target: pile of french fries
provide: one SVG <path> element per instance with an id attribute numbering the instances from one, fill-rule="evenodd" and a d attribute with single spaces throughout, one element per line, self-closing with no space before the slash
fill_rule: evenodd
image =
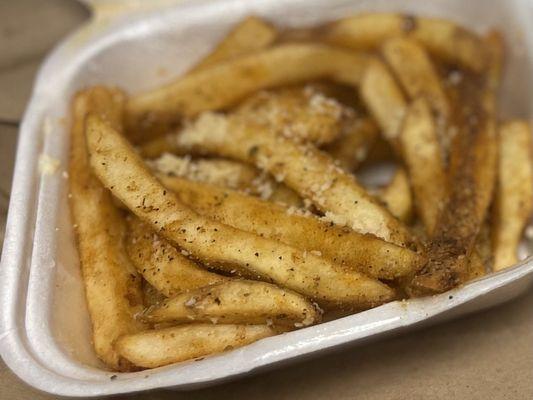
<path id="1" fill-rule="evenodd" d="M 157 367 L 210 355 L 391 301 L 440 293 L 517 263 L 517 248 L 532 210 L 533 186 L 530 126 L 519 120 L 501 121 L 496 110 L 503 60 L 503 40 L 495 31 L 481 37 L 449 21 L 393 14 L 359 14 L 315 28 L 280 31 L 255 16 L 240 22 L 210 54 L 185 75 L 158 89 L 129 96 L 117 88 L 91 87 L 74 96 L 70 180 L 70 200 L 97 354 L 112 370 L 125 371 Z M 385 187 L 364 186 L 356 177 L 361 170 L 370 170 L 384 161 L 396 164 L 396 172 Z"/>

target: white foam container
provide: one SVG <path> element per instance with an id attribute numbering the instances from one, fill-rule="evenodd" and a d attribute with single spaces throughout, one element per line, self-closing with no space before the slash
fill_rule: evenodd
<path id="1" fill-rule="evenodd" d="M 190 389 L 237 377 L 321 352 L 466 314 L 504 302 L 524 292 L 533 281 L 533 261 L 530 257 L 520 264 L 501 273 L 494 274 L 442 295 L 400 303 L 395 302 L 351 316 L 266 339 L 245 347 L 196 362 L 188 362 L 142 372 L 118 374 L 105 370 L 94 354 L 90 338 L 90 326 L 68 212 L 65 172 L 69 142 L 68 105 L 72 95 L 78 88 L 97 83 L 117 85 L 134 92 L 160 84 L 183 72 L 211 48 L 233 24 L 248 14 L 261 15 L 283 26 L 309 25 L 360 11 L 391 10 L 449 18 L 477 30 L 495 26 L 506 34 L 510 45 L 503 101 L 504 111 L 513 116 L 530 117 L 533 68 L 530 53 L 533 37 L 533 2 L 526 0 L 439 0 L 367 1 L 345 0 L 215 0 L 211 1 L 192 1 L 142 13 L 120 13 L 102 23 L 90 23 L 65 41 L 48 57 L 38 76 L 32 97 L 22 123 L 6 234 L 0 271 L 0 352 L 7 365 L 22 379 L 38 389 L 59 395 L 80 396 L 97 396 L 161 388 Z M 58 173 L 45 175 L 39 173 L 37 160 L 42 152 L 62 162 Z"/>

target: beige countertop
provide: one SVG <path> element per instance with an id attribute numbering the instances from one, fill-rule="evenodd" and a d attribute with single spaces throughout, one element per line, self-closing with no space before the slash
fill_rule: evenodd
<path id="1" fill-rule="evenodd" d="M 230 383 L 192 392 L 160 391 L 121 397 L 125 399 L 216 399 L 220 398 L 243 399 L 362 399 L 366 400 L 435 399 L 473 400 L 478 399 L 508 399 L 519 400 L 533 398 L 533 289 L 527 295 L 499 307 L 441 325 L 348 349 Z M 44 55 L 65 33 L 79 25 L 88 14 L 72 0 L 2 0 L 0 4 L 0 244 L 3 237 L 19 121 L 30 93 L 33 77 Z M 56 398 L 31 389 L 22 382 L 0 361 L 0 399 L 34 400 Z"/>

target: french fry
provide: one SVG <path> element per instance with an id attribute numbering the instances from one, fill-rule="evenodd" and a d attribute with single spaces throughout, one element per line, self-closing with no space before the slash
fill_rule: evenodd
<path id="1" fill-rule="evenodd" d="M 119 90 L 96 87 L 76 94 L 73 104 L 73 118 L 69 182 L 70 188 L 70 206 L 75 229 L 88 307 L 91 318 L 93 331 L 92 336 L 96 353 L 109 367 L 119 370 L 128 370 L 132 366 L 120 358 L 113 346 L 116 339 L 122 335 L 136 332 L 143 329 L 143 324 L 135 319 L 134 315 L 140 312 L 143 306 L 141 279 L 127 257 L 123 244 L 126 228 L 121 214 L 115 207 L 111 197 L 91 171 L 85 141 L 84 126 L 86 114 L 95 113 L 106 119 L 114 128 L 120 130 L 122 113 L 125 97 Z"/>
<path id="2" fill-rule="evenodd" d="M 398 219 L 406 223 L 410 222 L 413 212 L 413 204 L 409 182 L 407 174 L 404 169 L 400 168 L 395 173 L 390 183 L 381 190 L 378 195 L 379 199 L 383 202 L 389 211 Z"/>
<path id="3" fill-rule="evenodd" d="M 392 243 L 404 246 L 411 243 L 411 237 L 408 229 L 395 218 L 360 186 L 353 176 L 340 169 L 328 155 L 309 145 L 299 144 L 276 134 L 263 126 L 252 124 L 235 116 L 225 116 L 213 113 L 205 113 L 195 123 L 178 134 L 176 139 L 178 146 L 198 151 L 212 153 L 254 164 L 259 168 L 272 174 L 278 181 L 282 181 L 304 198 L 311 200 L 316 207 L 324 212 L 333 222 L 348 226 L 361 233 L 370 233 Z"/>
<path id="4" fill-rule="evenodd" d="M 339 136 L 342 127 L 343 117 L 347 109 L 334 99 L 323 95 L 311 86 L 307 86 L 303 88 L 289 88 L 259 92 L 246 100 L 237 108 L 236 113 L 244 118 L 250 118 L 256 123 L 267 125 L 280 134 L 297 141 L 314 143 L 318 146 L 331 142 Z"/>
<path id="5" fill-rule="evenodd" d="M 479 278 L 486 275 L 488 271 L 492 271 L 492 252 L 490 231 L 489 216 L 485 220 L 482 225 L 477 237 L 469 260 L 466 279 L 465 282 Z"/>
<path id="6" fill-rule="evenodd" d="M 357 87 L 369 56 L 323 45 L 309 44 L 284 44 L 218 64 L 212 67 L 197 71 L 157 89 L 131 97 L 127 103 L 125 124 L 128 132 L 134 132 L 134 137 L 145 137 L 150 134 L 154 135 L 166 133 L 178 123 L 182 117 L 192 117 L 204 111 L 223 109 L 236 104 L 240 100 L 258 90 L 298 83 L 321 78 L 326 78 Z"/>
<path id="7" fill-rule="evenodd" d="M 465 282 L 469 277 L 467 260 L 474 250 L 479 252 L 484 246 L 475 247 L 484 224 L 495 186 L 498 168 L 498 143 L 496 125 L 496 94 L 499 89 L 503 52 L 495 40 L 489 47 L 487 71 L 483 74 L 466 73 L 448 92 L 452 106 L 452 123 L 459 132 L 453 142 L 450 161 L 449 198 L 445 207 L 438 217 L 433 238 L 428 247 L 428 264 L 418 272 L 411 285 L 414 294 L 441 292 Z"/>
<path id="8" fill-rule="evenodd" d="M 334 225 L 310 215 L 302 215 L 292 209 L 288 210 L 277 205 L 235 192 L 179 178 L 159 175 L 160 181 L 171 190 L 175 191 L 181 201 L 201 215 L 211 218 L 244 231 L 253 232 L 260 236 L 276 240 L 306 251 L 317 253 L 347 268 L 354 269 L 376 278 L 392 279 L 412 273 L 422 264 L 422 258 L 412 251 L 380 240 L 370 235 L 362 235 L 344 227 Z"/>
<path id="9" fill-rule="evenodd" d="M 291 329 L 310 325 L 320 321 L 320 312 L 313 304 L 300 295 L 268 283 L 242 280 L 235 280 L 205 287 L 167 299 L 160 304 L 145 311 L 142 316 L 143 321 L 154 323 L 170 322 L 175 323 L 208 322 L 226 324 L 245 324 L 258 325 L 262 324 L 280 326 Z"/>
<path id="10" fill-rule="evenodd" d="M 162 156 L 166 153 L 171 153 L 175 155 L 184 156 L 188 155 L 186 151 L 180 151 L 180 149 L 177 149 L 175 145 L 174 134 L 168 134 L 156 137 L 152 139 L 146 141 L 138 145 L 137 148 L 138 151 L 141 156 L 147 159 L 155 159 Z"/>
<path id="11" fill-rule="evenodd" d="M 290 246 L 239 230 L 201 216 L 182 204 L 177 197 L 162 186 L 149 172 L 143 162 L 125 138 L 96 116 L 87 118 L 87 137 L 91 166 L 104 185 L 136 215 L 174 245 L 188 252 L 206 265 L 229 265 L 241 267 L 261 277 L 265 277 L 276 283 L 321 302 L 354 307 L 366 307 L 380 304 L 394 297 L 393 291 L 384 284 L 353 271 L 348 271 L 326 259 L 298 250 Z"/>
<path id="12" fill-rule="evenodd" d="M 304 87 L 265 91 L 261 91 L 245 100 L 237 107 L 236 111 L 242 118 L 249 118 L 254 122 L 267 125 L 279 133 L 295 140 L 314 143 L 319 146 L 332 142 L 340 136 L 347 108 L 334 99 L 324 95 L 311 84 Z M 154 158 L 166 153 L 175 151 L 171 134 L 152 139 L 140 145 L 140 151 L 143 156 L 149 158 Z M 186 155 L 183 151 L 180 155 Z"/>
<path id="13" fill-rule="evenodd" d="M 260 18 L 253 16 L 246 18 L 237 25 L 228 34 L 206 57 L 193 68 L 193 71 L 197 71 L 221 62 L 268 47 L 277 40 L 278 33 L 274 27 Z"/>
<path id="14" fill-rule="evenodd" d="M 518 263 L 517 252 L 518 247 L 524 229 L 531 215 L 533 206 L 533 182 L 532 133 L 531 128 L 527 122 L 515 120 L 504 124 L 500 127 L 498 136 L 499 146 L 498 174 L 493 211 L 493 236 L 494 270 L 498 271 Z"/>
<path id="15" fill-rule="evenodd" d="M 364 162 L 377 139 L 379 134 L 376 124 L 369 118 L 364 118 L 360 119 L 353 119 L 346 123 L 340 137 L 330 144 L 323 148 L 326 152 L 347 171 L 353 172 Z"/>
<path id="16" fill-rule="evenodd" d="M 116 347 L 121 356 L 136 366 L 144 368 L 153 368 L 206 356 L 218 353 L 246 345 L 277 333 L 275 330 L 265 325 L 225 325 L 203 324 L 189 324 L 163 329 L 151 330 L 136 334 L 126 335 L 118 339 Z"/>
<path id="17" fill-rule="evenodd" d="M 150 229 L 151 228 L 135 217 L 131 216 L 127 219 L 128 235 L 126 242 L 126 249 L 133 264 L 146 281 L 166 297 L 171 297 L 184 292 L 227 280 L 225 277 L 206 271 Z"/>
<path id="18" fill-rule="evenodd" d="M 404 37 L 395 37 L 386 41 L 382 47 L 382 54 L 392 70 L 411 100 L 422 98 L 426 99 L 432 109 L 436 112 L 438 116 L 447 120 L 450 115 L 450 105 L 440 81 L 439 77 L 428 55 L 423 47 L 419 45 L 415 39 Z"/>
<path id="19" fill-rule="evenodd" d="M 401 127 L 406 111 L 407 105 L 404 96 L 387 67 L 381 61 L 373 60 L 368 66 L 363 75 L 361 83 L 361 96 L 368 109 L 380 127 L 383 135 L 393 146 L 400 132 Z"/>
<path id="20" fill-rule="evenodd" d="M 194 181 L 208 183 L 223 187 L 242 191 L 261 198 L 290 206 L 302 207 L 302 200 L 295 192 L 266 174 L 247 164 L 241 162 L 223 159 L 198 159 L 192 160 L 189 156 L 180 158 L 172 154 L 166 153 L 159 158 L 148 162 L 152 168 L 163 173 L 189 179 Z"/>
<path id="21" fill-rule="evenodd" d="M 308 85 L 296 88 L 265 91 L 261 91 L 245 100 L 237 107 L 237 111 L 240 115 L 252 118 L 257 122 L 266 124 L 285 135 L 299 140 L 312 142 L 318 145 L 329 143 L 338 137 L 345 124 L 344 119 L 347 108 L 330 96 L 322 94 L 325 85 Z M 147 158 L 156 158 L 167 152 L 173 152 L 182 155 L 187 154 L 175 148 L 172 135 L 165 135 L 143 142 L 139 147 L 140 153 Z M 355 93 L 350 93 L 350 97 L 355 97 Z"/>
<path id="22" fill-rule="evenodd" d="M 447 199 L 447 178 L 436 126 L 428 102 L 423 97 L 412 102 L 408 110 L 398 141 L 403 160 L 409 175 L 417 212 L 423 222 L 427 235 L 431 236 L 435 228 L 438 216 L 442 210 Z"/>
<path id="23" fill-rule="evenodd" d="M 368 13 L 348 17 L 334 22 L 321 30 L 325 41 L 331 44 L 359 50 L 368 50 L 377 48 L 386 40 L 390 38 L 403 35 L 418 41 L 434 56 L 452 65 L 459 65 L 477 72 L 481 72 L 489 64 L 487 50 L 482 39 L 473 33 L 447 20 L 388 13 Z"/>
<path id="24" fill-rule="evenodd" d="M 252 16 L 245 19 L 240 23 L 205 57 L 195 66 L 189 72 L 189 74 L 195 72 L 211 67 L 219 63 L 263 49 L 269 46 L 277 40 L 278 33 L 274 27 L 266 22 L 257 17 Z M 157 137 L 150 141 L 150 146 L 144 146 L 147 151 L 156 153 L 156 156 L 166 151 L 167 146 L 163 137 Z M 137 143 L 144 143 L 143 132 L 129 130 L 129 134 L 130 138 Z"/>
<path id="25" fill-rule="evenodd" d="M 460 130 L 452 146 L 450 169 L 449 198 L 439 216 L 428 248 L 429 263 L 422 268 L 412 282 L 413 294 L 422 294 L 443 292 L 467 281 L 468 261 L 474 247 L 476 238 L 485 218 L 492 197 L 496 174 L 497 160 L 497 146 L 494 111 L 495 110 L 493 89 L 486 76 L 470 76 L 469 80 L 465 78 L 455 94 L 462 97 L 451 100 L 457 106 L 453 113 L 456 123 Z"/>

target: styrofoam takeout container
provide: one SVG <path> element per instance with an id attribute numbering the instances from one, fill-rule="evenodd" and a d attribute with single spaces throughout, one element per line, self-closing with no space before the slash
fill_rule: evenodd
<path id="1" fill-rule="evenodd" d="M 516 267 L 494 274 L 442 295 L 405 302 L 395 302 L 351 316 L 259 341 L 251 345 L 195 362 L 188 362 L 142 372 L 118 374 L 105 370 L 93 352 L 90 336 L 90 325 L 67 206 L 66 170 L 69 139 L 68 106 L 73 93 L 84 86 L 101 83 L 120 86 L 134 92 L 158 85 L 183 72 L 211 48 L 235 22 L 250 14 L 261 15 L 282 26 L 310 25 L 359 11 L 390 10 L 449 18 L 477 30 L 496 27 L 505 33 L 510 45 L 502 108 L 507 115 L 530 117 L 533 79 L 532 62 L 529 52 L 533 38 L 533 2 L 526 0 L 432 0 L 375 1 L 338 0 L 215 0 L 211 1 L 192 1 L 151 11 L 120 13 L 104 22 L 90 23 L 61 44 L 49 57 L 39 73 L 33 94 L 21 125 L 20 138 L 0 274 L 0 351 L 5 362 L 20 377 L 32 386 L 51 393 L 74 396 L 94 396 L 163 388 L 189 389 L 244 375 L 258 369 L 280 364 L 322 351 L 397 331 L 458 316 L 498 304 L 517 296 L 528 288 L 533 279 L 533 260 L 529 258 Z M 53 168 L 39 169 L 39 157 L 43 154 L 51 167 L 55 158 L 60 163 L 56 172 Z"/>

